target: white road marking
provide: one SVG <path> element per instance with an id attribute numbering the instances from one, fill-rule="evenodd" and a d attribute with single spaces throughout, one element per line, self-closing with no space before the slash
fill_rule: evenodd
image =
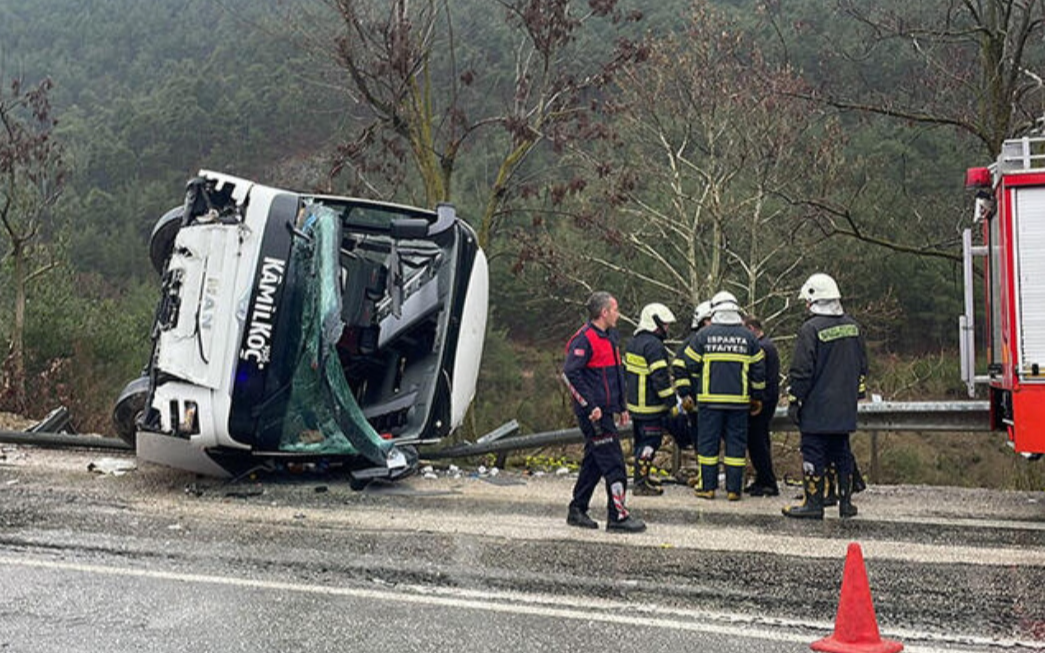
<path id="1" fill-rule="evenodd" d="M 48 560 L 37 560 L 0 556 L 0 566 L 15 566 L 109 576 L 145 578 L 194 584 L 239 587 L 250 589 L 282 591 L 475 610 L 500 613 L 658 628 L 752 638 L 778 642 L 808 643 L 830 633 L 834 627 L 828 623 L 804 622 L 670 608 L 651 604 L 636 604 L 584 597 L 582 607 L 575 600 L 547 595 L 418 586 L 401 586 L 394 590 L 342 587 L 141 569 L 136 569 Z M 909 653 L 972 653 L 971 649 L 955 648 L 952 644 L 998 649 L 1022 647 L 1031 650 L 1045 650 L 1045 642 L 1034 642 L 980 638 L 946 638 L 935 634 L 896 630 L 894 634 L 883 632 L 883 637 L 913 639 L 930 642 L 930 645 L 904 645 Z M 785 629 L 821 631 L 821 636 L 785 631 Z M 944 644 L 945 648 L 934 648 L 931 643 Z"/>

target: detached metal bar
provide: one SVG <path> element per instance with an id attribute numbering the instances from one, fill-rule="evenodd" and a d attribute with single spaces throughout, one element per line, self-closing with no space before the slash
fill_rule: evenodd
<path id="1" fill-rule="evenodd" d="M 12 444 L 19 444 L 30 445 L 48 448 L 79 448 L 127 451 L 133 452 L 135 449 L 121 439 L 60 433 L 14 431 L 0 431 L 0 442 Z"/>

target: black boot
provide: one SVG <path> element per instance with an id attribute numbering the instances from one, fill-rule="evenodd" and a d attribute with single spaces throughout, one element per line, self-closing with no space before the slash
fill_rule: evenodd
<path id="1" fill-rule="evenodd" d="M 612 531 L 634 533 L 645 531 L 647 526 L 643 521 L 629 514 L 625 507 L 626 495 L 626 490 L 624 482 L 615 482 L 610 487 L 611 502 L 608 506 L 606 531 Z"/>
<path id="2" fill-rule="evenodd" d="M 802 504 L 795 506 L 789 506 L 782 509 L 782 513 L 787 517 L 813 519 L 822 520 L 824 515 L 824 504 L 823 497 L 825 482 L 824 476 L 816 476 L 806 473 L 804 477 L 804 498 Z"/>
<path id="3" fill-rule="evenodd" d="M 582 528 L 597 529 L 599 524 L 589 516 L 586 511 L 574 506 L 570 506 L 567 519 L 566 521 L 568 525 Z"/>
<path id="4" fill-rule="evenodd" d="M 650 475 L 651 467 L 650 461 L 640 459 L 636 463 L 633 494 L 641 496 L 661 496 L 664 492 L 663 488 L 659 482 L 654 482 Z"/>
<path id="5" fill-rule="evenodd" d="M 862 474 L 858 468 L 855 457 L 853 457 L 851 461 L 852 471 L 852 494 L 856 494 L 865 490 L 867 486 Z"/>
<path id="6" fill-rule="evenodd" d="M 858 512 L 857 507 L 852 504 L 853 484 L 853 476 L 851 475 L 839 475 L 839 500 L 838 504 L 839 508 L 839 514 L 841 518 L 851 518 L 856 516 Z"/>
<path id="7" fill-rule="evenodd" d="M 631 533 L 636 533 L 645 531 L 647 527 L 643 521 L 633 516 L 629 515 L 621 520 L 609 519 L 606 528 L 607 531 L 613 531 Z"/>
<path id="8" fill-rule="evenodd" d="M 825 469 L 825 490 L 823 503 L 824 507 L 829 507 L 837 505 L 838 501 L 838 495 L 837 491 L 838 483 L 838 477 L 837 468 L 832 464 Z"/>

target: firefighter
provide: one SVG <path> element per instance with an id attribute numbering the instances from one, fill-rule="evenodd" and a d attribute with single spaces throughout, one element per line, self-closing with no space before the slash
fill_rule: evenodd
<path id="1" fill-rule="evenodd" d="M 634 495 L 654 496 L 664 494 L 660 482 L 650 475 L 653 459 L 662 442 L 664 431 L 670 428 L 671 410 L 675 403 L 675 394 L 669 369 L 669 355 L 664 343 L 670 325 L 676 321 L 672 312 L 664 304 L 652 303 L 643 308 L 638 325 L 625 350 L 624 360 L 627 409 L 632 421 L 634 436 Z"/>
<path id="2" fill-rule="evenodd" d="M 714 500 L 717 487 L 720 441 L 725 439 L 726 490 L 729 501 L 740 501 L 746 458 L 748 414 L 758 415 L 762 407 L 761 400 L 765 385 L 764 354 L 754 334 L 743 326 L 740 308 L 735 297 L 727 291 L 721 291 L 711 299 L 711 323 L 697 332 L 682 354 L 697 404 L 697 448 L 700 471 L 700 485 L 694 490 L 697 497 Z"/>
<path id="3" fill-rule="evenodd" d="M 828 465 L 834 463 L 838 473 L 838 503 L 840 517 L 845 518 L 855 517 L 858 509 L 852 503 L 852 458 L 849 439 L 850 433 L 856 429 L 858 400 L 864 396 L 868 358 L 858 322 L 844 313 L 839 289 L 834 279 L 822 272 L 809 277 L 800 290 L 800 297 L 804 300 L 811 315 L 799 329 L 789 371 L 788 414 L 799 428 L 801 435 L 800 447 L 803 459 L 803 503 L 783 508 L 783 515 L 796 518 L 823 519 L 825 480 Z"/>
<path id="4" fill-rule="evenodd" d="M 672 363 L 675 388 L 681 402 L 681 406 L 687 414 L 692 414 L 695 408 L 694 392 L 692 388 L 692 380 L 688 374 L 684 358 L 680 355 L 675 357 Z M 689 335 L 678 351 L 684 351 L 687 346 L 691 344 L 697 332 L 711 322 L 711 301 L 700 302 L 695 308 L 691 324 L 691 330 Z"/>
<path id="5" fill-rule="evenodd" d="M 709 324 L 711 319 L 711 301 L 705 301 L 697 304 L 693 314 L 690 333 L 685 341 L 680 346 L 672 362 L 672 374 L 678 399 L 679 415 L 672 420 L 672 432 L 680 446 L 691 445 L 696 449 L 697 433 L 697 423 L 694 384 L 687 370 L 685 359 L 682 355 L 687 346 L 691 345 L 697 333 Z M 698 473 L 687 479 L 687 484 L 691 487 L 699 486 L 700 480 L 698 465 Z"/>
<path id="6" fill-rule="evenodd" d="M 609 293 L 600 291 L 592 294 L 587 303 L 589 321 L 575 333 L 567 345 L 563 376 L 571 395 L 574 412 L 585 439 L 583 459 L 568 511 L 567 523 L 572 526 L 597 529 L 599 524 L 587 514 L 592 496 L 601 479 L 605 479 L 607 498 L 607 531 L 640 532 L 646 529 L 645 523 L 630 514 L 625 505 L 627 482 L 626 466 L 614 415 L 619 414 L 623 424 L 629 419 L 624 403 L 624 379 L 616 327 L 619 317 L 618 301 Z"/>
<path id="7" fill-rule="evenodd" d="M 763 408 L 757 415 L 749 416 L 748 431 L 748 453 L 756 475 L 751 483 L 743 491 L 753 496 L 777 496 L 779 492 L 777 481 L 773 468 L 770 428 L 779 398 L 779 355 L 775 344 L 764 332 L 760 319 L 753 315 L 746 315 L 743 323 L 756 336 L 765 355 L 765 373 L 766 385 L 763 395 Z"/>

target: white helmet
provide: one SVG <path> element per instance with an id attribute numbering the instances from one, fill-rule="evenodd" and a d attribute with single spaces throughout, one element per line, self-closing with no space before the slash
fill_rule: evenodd
<path id="1" fill-rule="evenodd" d="M 830 276 L 823 273 L 814 273 L 807 280 L 800 289 L 799 296 L 802 299 L 809 302 L 816 302 L 822 300 L 840 300 L 841 296 L 836 281 Z"/>
<path id="2" fill-rule="evenodd" d="M 664 325 L 673 323 L 677 320 L 670 309 L 661 303 L 650 303 L 642 309 L 637 327 L 635 331 L 636 334 L 641 331 L 647 331 L 654 332 Z"/>
<path id="3" fill-rule="evenodd" d="M 710 318 L 712 313 L 711 308 L 711 301 L 704 301 L 696 306 L 693 314 L 693 318 L 691 328 L 695 329 L 699 327 L 701 322 L 706 319 Z"/>
<path id="4" fill-rule="evenodd" d="M 740 312 L 740 307 L 735 296 L 731 293 L 727 291 L 721 291 L 712 297 L 710 303 L 712 315 L 724 311 Z"/>

